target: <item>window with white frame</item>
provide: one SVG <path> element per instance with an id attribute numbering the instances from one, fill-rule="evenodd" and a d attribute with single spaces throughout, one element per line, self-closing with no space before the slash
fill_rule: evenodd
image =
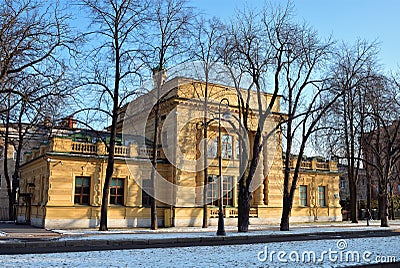
<path id="1" fill-rule="evenodd" d="M 215 175 L 209 175 L 208 177 L 207 192 L 207 204 L 214 206 L 218 206 L 219 204 L 219 187 L 220 185 L 219 176 Z M 224 175 L 223 178 L 222 198 L 224 207 L 225 206 L 233 206 L 234 204 L 233 199 L 234 181 L 234 177 L 232 176 Z"/>
<path id="2" fill-rule="evenodd" d="M 207 204 L 214 206 L 218 206 L 218 176 L 216 175 L 210 175 L 208 176 L 207 193 Z"/>
<path id="3" fill-rule="evenodd" d="M 221 157 L 224 159 L 232 159 L 233 153 L 233 145 L 232 147 L 233 141 L 232 136 L 225 134 L 221 136 Z"/>
<path id="4" fill-rule="evenodd" d="M 226 206 L 233 206 L 234 204 L 233 199 L 234 177 L 232 176 L 223 176 L 223 205 Z"/>

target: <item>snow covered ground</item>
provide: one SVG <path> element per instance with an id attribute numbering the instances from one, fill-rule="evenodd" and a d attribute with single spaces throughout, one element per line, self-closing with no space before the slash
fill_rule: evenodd
<path id="1" fill-rule="evenodd" d="M 400 235 L 391 237 L 380 237 L 337 240 L 327 240 L 284 242 L 276 243 L 221 246 L 188 247 L 176 248 L 159 248 L 128 250 L 60 253 L 50 254 L 6 255 L 0 255 L 0 262 L 3 267 L 339 267 L 384 261 L 400 261 Z"/>
<path id="2" fill-rule="evenodd" d="M 371 263 L 400 261 L 400 235 L 391 237 L 377 237 L 348 239 L 282 242 L 259 244 L 219 246 L 203 246 L 172 248 L 155 248 L 127 250 L 80 252 L 75 252 L 44 254 L 6 255 L 0 255 L 0 261 L 1 267 L 158 267 L 271 267 L 340 267 Z M 114 229 L 107 232 L 100 232 L 94 229 L 52 230 L 65 235 L 61 240 L 91 240 L 148 239 L 214 237 L 217 227 L 212 225 L 206 229 L 197 227 L 173 228 L 161 228 L 155 231 L 143 228 L 123 229 Z M 292 225 L 289 232 L 281 232 L 277 226 L 250 226 L 250 233 L 237 233 L 235 226 L 226 226 L 227 236 L 277 235 L 322 233 L 347 232 L 353 232 L 369 230 L 380 230 L 379 221 L 374 221 L 371 226 L 367 227 L 365 221 L 358 224 L 351 224 L 347 222 L 338 223 L 310 224 L 302 224 Z M 385 229 L 395 230 L 400 228 L 400 221 L 391 222 L 391 227 Z"/>
<path id="3" fill-rule="evenodd" d="M 57 230 L 52 230 L 67 236 L 59 240 L 93 240 L 142 239 L 153 239 L 176 238 L 181 238 L 186 237 L 190 238 L 209 237 L 215 236 L 217 230 L 217 226 L 211 226 L 205 229 L 198 227 L 185 227 L 161 228 L 157 230 L 141 229 L 137 228 L 131 229 L 116 229 L 105 232 L 101 232 L 93 229 Z M 242 236 L 265 235 L 277 235 L 300 234 L 306 234 L 319 232 L 328 233 L 334 233 L 339 230 L 342 232 L 350 232 L 378 230 L 387 229 L 394 230 L 400 228 L 399 222 L 392 222 L 390 227 L 379 227 L 379 221 L 374 221 L 368 228 L 365 223 L 361 222 L 358 224 L 343 223 L 329 224 L 305 224 L 292 226 L 290 231 L 279 231 L 279 227 L 275 226 L 257 225 L 250 226 L 250 231 L 246 233 L 237 233 L 237 227 L 231 226 L 226 226 L 225 229 L 228 236 Z"/>

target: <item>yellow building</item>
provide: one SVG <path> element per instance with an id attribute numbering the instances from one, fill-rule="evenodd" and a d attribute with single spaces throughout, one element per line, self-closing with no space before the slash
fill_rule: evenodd
<path id="1" fill-rule="evenodd" d="M 12 174 L 14 170 L 13 168 L 15 164 L 15 160 L 14 159 L 15 155 L 14 153 L 14 149 L 11 145 L 6 153 L 5 149 L 4 138 L 1 138 L 0 141 L 0 220 L 9 220 L 9 201 L 7 189 L 7 184 L 4 171 L 4 158 L 8 158 L 8 169 L 9 177 L 12 181 Z M 0 131 L 1 133 L 3 129 L 1 127 Z"/>
<path id="2" fill-rule="evenodd" d="M 20 126 L 14 123 L 10 123 L 8 127 L 8 148 L 6 152 L 6 138 L 5 140 L 6 133 L 6 124 L 0 124 L 0 220 L 10 220 L 9 213 L 9 202 L 8 187 L 5 172 L 5 160 L 7 160 L 8 175 L 10 182 L 10 187 L 12 187 L 13 175 L 15 171 L 16 166 L 17 154 L 17 150 L 19 143 L 19 133 L 18 128 L 21 127 L 24 137 L 21 155 L 21 162 L 22 160 L 22 156 L 25 151 L 29 151 L 40 143 L 45 135 L 36 128 L 26 124 L 21 124 Z M 30 132 L 25 130 L 30 127 Z"/>
<path id="3" fill-rule="evenodd" d="M 221 147 L 223 186 L 223 200 L 226 224 L 237 225 L 237 180 L 239 176 L 239 136 L 236 130 L 238 126 L 238 100 L 235 88 L 212 84 L 207 85 L 208 140 L 202 140 L 203 126 L 205 83 L 182 78 L 175 78 L 165 83 L 160 104 L 160 144 L 158 148 L 158 161 L 156 179 L 157 216 L 160 226 L 201 226 L 203 213 L 204 156 L 207 160 L 208 170 L 206 201 L 209 205 L 209 221 L 211 225 L 217 225 L 218 207 L 219 166 L 217 156 L 218 134 L 221 130 Z M 101 195 L 107 161 L 106 146 L 92 134 L 85 136 L 82 131 L 72 131 L 69 135 L 55 137 L 30 154 L 26 154 L 25 163 L 22 168 L 21 174 L 18 221 L 48 228 L 80 228 L 95 227 L 99 225 Z M 113 178 L 110 189 L 109 227 L 150 227 L 150 210 L 149 195 L 151 164 L 148 157 L 151 153 L 151 142 L 154 131 L 154 100 L 148 97 L 155 94 L 148 93 L 126 106 L 119 125 L 120 143 L 115 149 L 116 158 Z M 339 201 L 339 178 L 335 162 L 302 161 L 302 169 L 290 222 L 325 221 L 341 220 Z M 254 190 L 250 224 L 278 223 L 281 216 L 283 178 L 281 137 L 277 132 L 264 148 L 253 184 Z M 257 126 L 257 101 L 249 104 L 254 111 L 249 119 L 250 132 L 245 139 L 251 146 Z M 271 131 L 281 116 L 278 101 L 264 127 L 265 132 Z M 233 119 L 219 120 L 222 110 L 233 115 Z M 202 142 L 207 142 L 207 154 L 203 154 Z M 265 94 L 265 101 L 269 101 L 270 95 Z"/>

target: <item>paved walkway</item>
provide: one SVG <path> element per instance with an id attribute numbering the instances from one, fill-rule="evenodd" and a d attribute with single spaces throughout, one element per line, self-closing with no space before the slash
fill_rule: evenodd
<path id="1" fill-rule="evenodd" d="M 238 233 L 234 226 L 226 226 L 227 236 L 215 236 L 216 227 L 212 226 L 206 229 L 198 228 L 162 228 L 156 231 L 141 228 L 112 230 L 108 232 L 100 232 L 96 230 L 47 230 L 24 225 L 16 225 L 12 223 L 0 223 L 1 234 L 0 239 L 0 254 L 48 253 L 55 252 L 70 252 L 102 250 L 176 247 L 197 246 L 203 246 L 264 243 L 276 242 L 314 240 L 341 239 L 367 237 L 379 237 L 400 235 L 400 225 L 393 225 L 388 228 L 382 228 L 376 223 L 368 228 L 364 224 L 352 225 L 344 223 L 328 224 L 313 224 L 298 226 L 294 225 L 290 231 L 281 233 L 276 226 L 255 226 L 247 233 Z"/>
<path id="2" fill-rule="evenodd" d="M 38 240 L 49 239 L 60 238 L 61 234 L 48 230 L 42 228 L 38 228 L 27 225 L 14 224 L 13 222 L 8 223 L 0 223 L 0 240 L 20 239 L 25 240 Z"/>

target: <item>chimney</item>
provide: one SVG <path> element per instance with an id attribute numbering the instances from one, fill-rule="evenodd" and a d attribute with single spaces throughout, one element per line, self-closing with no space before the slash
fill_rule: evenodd
<path id="1" fill-rule="evenodd" d="M 77 125 L 75 119 L 74 121 L 73 116 L 67 116 L 65 119 L 65 123 L 67 128 L 73 129 L 76 128 Z"/>

